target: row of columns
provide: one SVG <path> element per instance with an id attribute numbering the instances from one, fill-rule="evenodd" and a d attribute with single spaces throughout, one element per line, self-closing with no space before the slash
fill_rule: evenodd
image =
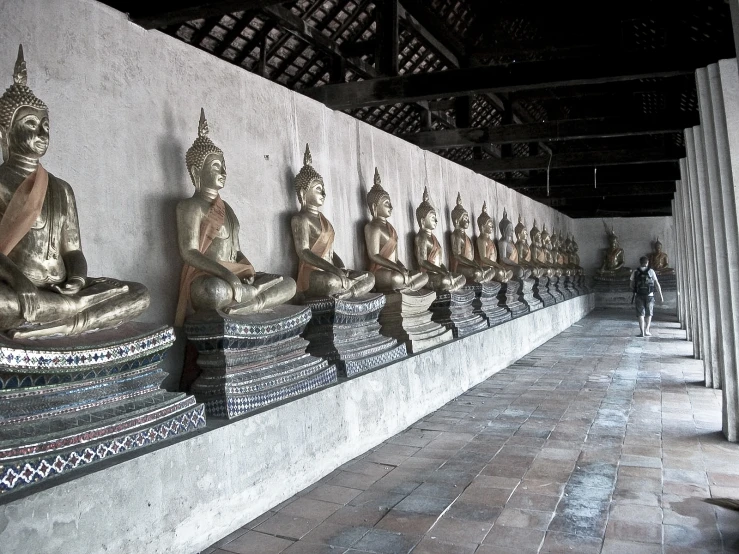
<path id="1" fill-rule="evenodd" d="M 736 59 L 730 59 L 696 70 L 696 78 L 701 124 L 685 130 L 686 158 L 680 161 L 680 175 L 673 204 L 677 235 L 678 250 L 676 257 L 679 319 L 694 347 L 694 356 L 703 360 L 706 386 L 721 389 L 723 397 L 723 432 L 729 441 L 739 442 L 739 374 L 736 367 L 739 360 L 739 280 L 739 222 L 737 215 L 739 200 L 739 73 Z"/>

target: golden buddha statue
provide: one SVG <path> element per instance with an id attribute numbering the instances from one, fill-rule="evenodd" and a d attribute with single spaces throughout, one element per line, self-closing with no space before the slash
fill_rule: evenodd
<path id="1" fill-rule="evenodd" d="M 564 251 L 564 246 L 562 240 L 562 236 L 555 231 L 553 231 L 551 238 L 552 250 L 555 266 L 561 269 L 563 275 L 570 276 L 574 273 L 568 264 L 568 253 Z"/>
<path id="2" fill-rule="evenodd" d="M 609 247 L 605 249 L 602 264 L 600 268 L 596 270 L 595 279 L 604 280 L 613 280 L 628 279 L 630 276 L 630 269 L 624 266 L 624 250 L 620 247 L 617 236 L 613 228 L 610 229 L 606 226 L 608 237 Z"/>
<path id="3" fill-rule="evenodd" d="M 450 272 L 442 262 L 442 248 L 433 232 L 437 225 L 437 216 L 435 208 L 431 205 L 427 188 L 425 188 L 422 203 L 416 208 L 416 216 L 419 228 L 414 241 L 415 247 L 415 257 L 420 270 L 429 276 L 428 286 L 436 291 L 454 291 L 463 287 L 466 283 L 466 278 L 462 274 Z"/>
<path id="4" fill-rule="evenodd" d="M 579 255 L 577 255 L 577 247 L 574 239 L 574 235 L 570 235 L 565 241 L 564 246 L 565 250 L 568 254 L 568 266 L 573 270 L 575 275 L 579 275 L 583 274 L 583 268 L 579 264 Z"/>
<path id="5" fill-rule="evenodd" d="M 302 209 L 291 218 L 291 227 L 295 249 L 299 259 L 297 286 L 297 292 L 308 298 L 331 296 L 341 299 L 356 297 L 370 292 L 375 285 L 375 278 L 372 273 L 346 269 L 341 259 L 333 250 L 335 234 L 333 227 L 320 210 L 324 203 L 326 195 L 323 178 L 312 166 L 312 158 L 308 144 L 306 147 L 303 166 L 295 178 L 295 190 Z"/>
<path id="6" fill-rule="evenodd" d="M 487 212 L 486 204 L 484 202 L 481 213 L 477 218 L 479 233 L 477 240 L 476 257 L 479 264 L 494 271 L 493 279 L 498 282 L 503 283 L 507 283 L 513 276 L 513 271 L 504 267 L 497 261 L 498 257 L 495 236 L 495 225 L 494 221 Z"/>
<path id="7" fill-rule="evenodd" d="M 507 218 L 507 211 L 504 209 L 503 217 L 499 223 L 499 228 L 501 233 L 501 237 L 498 242 L 498 248 L 499 262 L 505 267 L 513 271 L 514 277 L 521 279 L 528 278 L 531 274 L 531 269 L 521 265 L 518 255 L 518 251 L 515 244 L 515 237 L 513 223 Z"/>
<path id="8" fill-rule="evenodd" d="M 393 209 L 389 194 L 382 186 L 379 171 L 375 167 L 374 183 L 367 195 L 367 204 L 373 219 L 366 224 L 364 229 L 367 251 L 370 262 L 370 272 L 374 274 L 375 280 L 375 289 L 380 292 L 389 292 L 398 291 L 403 292 L 419 290 L 425 286 L 428 281 L 428 275 L 419 271 L 409 271 L 398 258 L 398 235 L 395 229 L 388 221 Z"/>
<path id="9" fill-rule="evenodd" d="M 658 237 L 657 238 L 653 245 L 654 250 L 649 255 L 649 267 L 654 270 L 657 275 L 671 275 L 675 273 L 674 269 L 669 267 L 669 260 L 667 255 L 663 250 L 663 246 Z"/>
<path id="10" fill-rule="evenodd" d="M 0 168 L 0 321 L 0 330 L 12 338 L 38 338 L 56 335 L 75 335 L 89 331 L 111 328 L 133 319 L 147 309 L 150 300 L 148 290 L 142 284 L 88 276 L 86 259 L 81 248 L 76 202 L 71 186 L 45 170 L 38 161 L 47 151 L 49 140 L 49 118 L 47 106 L 37 98 L 27 85 L 27 73 L 22 48 L 19 48 L 12 84 L 0 98 L 0 129 L 4 161 Z"/>
<path id="11" fill-rule="evenodd" d="M 542 240 L 542 234 L 538 227 L 535 219 L 533 226 L 530 232 L 531 243 L 530 248 L 532 261 L 536 262 L 540 268 L 544 269 L 543 275 L 550 276 L 554 276 L 554 268 L 548 264 L 546 250 L 543 245 Z"/>
<path id="12" fill-rule="evenodd" d="M 470 283 L 483 283 L 491 281 L 496 271 L 492 268 L 486 268 L 476 261 L 475 250 L 472 242 L 466 232 L 470 225 L 469 215 L 462 205 L 461 194 L 458 193 L 455 207 L 451 213 L 451 217 L 454 229 L 451 236 L 452 255 L 450 263 L 451 271 L 463 274 Z"/>
<path id="13" fill-rule="evenodd" d="M 525 222 L 519 213 L 519 220 L 514 230 L 515 235 L 517 239 L 515 245 L 518 257 L 519 263 L 522 267 L 529 269 L 531 272 L 531 276 L 537 278 L 542 276 L 546 273 L 547 269 L 532 257 L 531 251 L 528 240 L 528 232 L 525 225 Z"/>
<path id="14" fill-rule="evenodd" d="M 189 304 L 194 311 L 219 310 L 228 314 L 245 314 L 263 311 L 289 301 L 295 295 L 296 285 L 292 278 L 258 273 L 240 250 L 239 235 L 239 222 L 230 205 L 223 201 L 219 194 L 226 181 L 226 166 L 223 153 L 208 136 L 208 124 L 201 108 L 198 136 L 186 154 L 186 166 L 195 190 L 192 197 L 179 202 L 176 209 L 178 244 L 183 263 L 175 325 L 182 326 Z"/>
<path id="15" fill-rule="evenodd" d="M 552 270 L 552 277 L 558 277 L 563 275 L 563 270 L 556 262 L 554 255 L 552 241 L 545 224 L 544 224 L 542 229 L 541 236 L 542 244 L 546 258 L 546 263 Z"/>

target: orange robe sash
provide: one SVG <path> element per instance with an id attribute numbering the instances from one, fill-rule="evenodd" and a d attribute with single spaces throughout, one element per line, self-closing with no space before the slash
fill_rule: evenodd
<path id="1" fill-rule="evenodd" d="M 200 226 L 199 252 L 204 254 L 208 249 L 225 223 L 226 213 L 225 203 L 218 195 L 212 203 L 207 213 L 202 220 Z M 195 278 L 202 275 L 208 275 L 209 273 L 186 264 L 182 268 L 180 282 L 179 295 L 175 320 L 175 326 L 182 326 L 190 303 L 190 287 Z M 254 267 L 247 260 L 243 262 L 232 262 L 217 260 L 219 264 L 232 272 L 241 279 L 251 277 L 255 275 Z"/>
<path id="2" fill-rule="evenodd" d="M 398 242 L 398 236 L 396 231 L 392 225 L 388 221 L 387 228 L 390 233 L 390 237 L 380 250 L 379 255 L 384 258 L 390 260 L 392 255 L 395 253 Z M 370 264 L 369 271 L 373 273 L 384 267 L 374 262 Z"/>
<path id="3" fill-rule="evenodd" d="M 473 250 L 472 243 L 469 237 L 465 233 L 465 239 L 462 251 L 462 256 L 468 259 L 473 259 Z M 450 262 L 450 269 L 453 273 L 457 270 L 458 264 L 458 260 L 453 256 Z"/>
<path id="4" fill-rule="evenodd" d="M 49 182 L 48 174 L 44 168 L 39 164 L 37 169 L 26 177 L 16 190 L 7 206 L 0 222 L 0 253 L 8 255 L 30 230 L 41 213 Z"/>
<path id="5" fill-rule="evenodd" d="M 322 258 L 330 252 L 333 246 L 335 235 L 334 229 L 329 221 L 319 211 L 319 215 L 321 226 L 321 231 L 318 237 L 310 249 L 315 255 Z M 310 288 L 310 276 L 315 270 L 322 271 L 323 270 L 301 260 L 298 267 L 298 274 L 296 282 L 297 286 L 297 292 L 304 292 Z"/>

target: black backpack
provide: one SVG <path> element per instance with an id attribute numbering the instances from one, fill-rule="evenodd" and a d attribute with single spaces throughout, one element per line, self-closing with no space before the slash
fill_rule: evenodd
<path id="1" fill-rule="evenodd" d="M 644 271 L 639 268 L 636 271 L 634 287 L 634 291 L 637 295 L 644 296 L 648 296 L 654 292 L 654 280 L 649 273 L 649 269 Z"/>

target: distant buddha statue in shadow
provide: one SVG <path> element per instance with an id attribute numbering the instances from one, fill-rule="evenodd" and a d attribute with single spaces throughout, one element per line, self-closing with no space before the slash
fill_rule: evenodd
<path id="1" fill-rule="evenodd" d="M 367 252 L 370 262 L 369 271 L 375 275 L 375 290 L 382 292 L 389 292 L 398 291 L 403 292 L 419 290 L 427 284 L 429 277 L 423 272 L 407 269 L 399 259 L 398 254 L 398 235 L 395 229 L 388 219 L 392 213 L 393 209 L 389 194 L 382 186 L 378 169 L 376 167 L 373 186 L 367 195 L 367 204 L 372 216 L 372 220 L 366 224 L 364 230 Z"/>
<path id="2" fill-rule="evenodd" d="M 427 188 L 425 188 L 422 203 L 416 208 L 416 216 L 419 228 L 415 238 L 415 257 L 420 270 L 428 274 L 429 278 L 428 286 L 436 291 L 454 291 L 463 287 L 466 282 L 465 276 L 448 270 L 442 261 L 442 247 L 433 232 L 438 224 L 436 209 L 431 205 Z"/>
<path id="3" fill-rule="evenodd" d="M 458 193 L 456 205 L 450 214 L 454 228 L 451 237 L 452 254 L 450 264 L 451 271 L 463 274 L 470 283 L 483 283 L 491 281 L 495 275 L 495 270 L 491 267 L 486 268 L 476 261 L 474 246 L 466 231 L 470 224 L 469 215 L 462 205 L 461 195 Z"/>
<path id="4" fill-rule="evenodd" d="M 522 279 L 528 278 L 531 274 L 531 269 L 523 266 L 520 263 L 516 246 L 514 227 L 512 223 L 508 218 L 506 210 L 504 208 L 503 217 L 499 223 L 499 228 L 501 233 L 501 237 L 498 242 L 498 248 L 499 262 L 505 267 L 513 272 L 515 278 Z"/>
<path id="5" fill-rule="evenodd" d="M 613 228 L 609 229 L 606 225 L 609 245 L 604 251 L 601 267 L 597 269 L 594 278 L 598 280 L 614 280 L 629 279 L 630 275 L 630 269 L 624 266 L 624 251 L 619 244 L 618 238 Z"/>
<path id="6" fill-rule="evenodd" d="M 667 255 L 663 250 L 663 246 L 658 237 L 653 246 L 653 251 L 649 256 L 649 267 L 654 270 L 657 275 L 671 275 L 675 273 L 674 269 L 669 267 L 669 260 Z"/>
<path id="7" fill-rule="evenodd" d="M 296 285 L 292 278 L 258 273 L 241 251 L 239 239 L 239 221 L 229 204 L 220 198 L 220 191 L 225 185 L 227 172 L 223 152 L 208 138 L 208 127 L 203 109 L 201 111 L 198 136 L 186 154 L 187 171 L 195 188 L 193 196 L 177 203 L 177 229 L 179 250 L 185 265 L 181 276 L 180 293 L 175 323 L 178 327 L 183 324 L 189 304 L 194 311 L 219 310 L 228 314 L 245 314 L 263 311 L 289 301 L 295 294 Z"/>
<path id="8" fill-rule="evenodd" d="M 346 269 L 342 260 L 334 251 L 333 247 L 335 235 L 334 229 L 329 220 L 320 211 L 326 197 L 325 186 L 322 176 L 312 167 L 312 158 L 308 144 L 306 146 L 303 166 L 295 178 L 295 190 L 302 209 L 292 217 L 291 227 L 295 249 L 299 259 L 297 291 L 307 298 L 316 298 L 328 296 L 339 298 L 350 298 L 360 296 L 371 291 L 375 285 L 375 278 L 372 273 Z"/>
<path id="9" fill-rule="evenodd" d="M 498 261 L 498 256 L 495 235 L 495 221 L 488 215 L 486 203 L 484 203 L 480 214 L 477 219 L 479 232 L 476 252 L 478 261 L 481 265 L 494 271 L 494 280 L 501 283 L 506 283 L 513 278 L 513 271 L 501 265 Z"/>

